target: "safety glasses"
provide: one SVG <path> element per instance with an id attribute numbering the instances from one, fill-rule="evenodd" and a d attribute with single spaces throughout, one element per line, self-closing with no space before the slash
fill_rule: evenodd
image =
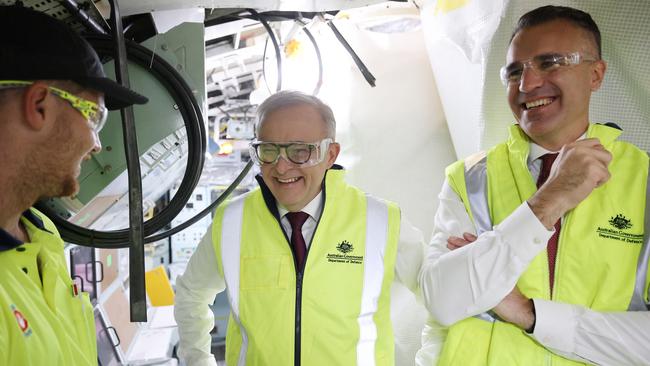
<path id="1" fill-rule="evenodd" d="M 71 106 L 82 114 L 88 121 L 91 125 L 92 129 L 97 133 L 102 129 L 106 121 L 108 115 L 108 111 L 105 107 L 93 102 L 74 95 L 64 90 L 52 86 L 48 86 L 48 89 L 56 96 L 70 103 Z M 29 81 L 5 80 L 0 82 L 0 89 L 23 88 L 31 85 L 34 83 Z"/>
<path id="2" fill-rule="evenodd" d="M 513 84 L 519 84 L 525 68 L 528 68 L 536 72 L 539 76 L 544 77 L 551 73 L 561 69 L 575 66 L 585 62 L 592 62 L 598 60 L 584 55 L 578 52 L 564 54 L 560 53 L 551 53 L 538 55 L 526 60 L 514 62 L 501 68 L 500 73 L 501 80 L 505 86 Z"/>
<path id="3" fill-rule="evenodd" d="M 250 142 L 250 154 L 253 159 L 258 165 L 267 164 L 276 164 L 284 150 L 284 156 L 288 161 L 301 167 L 307 167 L 319 164 L 325 159 L 329 146 L 333 141 L 330 137 L 313 143 L 298 142 L 278 143 L 259 141 Z"/>

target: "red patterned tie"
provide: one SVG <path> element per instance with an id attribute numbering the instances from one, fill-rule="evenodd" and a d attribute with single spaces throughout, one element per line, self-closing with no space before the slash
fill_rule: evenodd
<path id="1" fill-rule="evenodd" d="M 551 296 L 552 296 L 554 281 L 554 273 L 556 257 L 559 235 L 561 227 L 561 218 L 554 224 L 555 232 L 549 240 L 547 246 L 547 251 L 549 270 L 549 280 Z M 553 163 L 559 153 L 547 153 L 541 157 L 542 161 L 542 167 L 537 182 L 538 189 L 547 179 L 550 173 Z"/>
<path id="2" fill-rule="evenodd" d="M 292 246 L 293 246 L 297 262 L 297 268 L 301 272 L 304 265 L 304 261 L 306 250 L 306 246 L 304 238 L 302 234 L 302 227 L 305 222 L 310 215 L 306 213 L 301 211 L 299 212 L 290 212 L 286 214 L 292 228 L 291 241 Z"/>

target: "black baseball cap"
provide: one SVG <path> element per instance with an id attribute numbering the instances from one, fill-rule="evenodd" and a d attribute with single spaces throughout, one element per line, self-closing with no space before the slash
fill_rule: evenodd
<path id="1" fill-rule="evenodd" d="M 123 86 L 107 77 L 97 54 L 88 42 L 62 22 L 46 14 L 18 5 L 0 6 L 0 80 L 69 80 L 77 83 L 84 87 L 103 93 L 107 110 L 119 109 L 134 104 L 143 104 L 147 102 L 147 98 Z"/>

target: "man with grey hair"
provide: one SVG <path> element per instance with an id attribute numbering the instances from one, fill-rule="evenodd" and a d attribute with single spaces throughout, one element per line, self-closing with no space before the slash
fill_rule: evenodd
<path id="1" fill-rule="evenodd" d="M 257 177 L 260 187 L 218 208 L 211 231 L 199 245 L 183 275 L 178 278 L 175 314 L 180 333 L 180 355 L 189 365 L 215 365 L 215 359 L 210 353 L 210 331 L 215 323 L 209 307 L 218 292 L 227 291 L 231 312 L 226 340 L 226 363 L 230 365 L 296 365 L 307 364 L 348 365 L 363 364 L 394 365 L 394 344 L 390 313 L 390 288 L 394 277 L 413 291 L 417 291 L 417 279 L 423 252 L 422 234 L 401 218 L 398 205 L 368 195 L 345 182 L 343 169 L 334 163 L 341 148 L 335 140 L 335 120 L 331 109 L 316 97 L 293 91 L 284 91 L 271 96 L 258 108 L 257 139 L 250 144 L 251 158 L 260 166 L 261 174 Z"/>
<path id="2" fill-rule="evenodd" d="M 299 92 L 291 91 L 282 91 L 269 98 L 257 108 L 257 122 L 255 126 L 256 137 L 260 135 L 260 125 L 259 121 L 263 121 L 269 113 L 287 106 L 301 104 L 309 105 L 318 112 L 325 123 L 326 137 L 334 139 L 336 132 L 336 121 L 332 110 L 328 105 L 324 103 L 317 97 Z"/>

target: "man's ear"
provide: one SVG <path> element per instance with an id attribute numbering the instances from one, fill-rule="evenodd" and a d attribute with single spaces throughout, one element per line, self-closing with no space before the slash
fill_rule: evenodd
<path id="1" fill-rule="evenodd" d="M 602 84 L 607 67 L 607 63 L 603 60 L 594 61 L 593 67 L 591 71 L 591 91 L 597 91 Z"/>
<path id="2" fill-rule="evenodd" d="M 340 152 L 340 144 L 336 142 L 332 142 L 329 146 L 328 150 L 327 163 L 329 169 L 333 165 L 337 158 Z"/>
<path id="3" fill-rule="evenodd" d="M 26 88 L 22 98 L 22 107 L 25 118 L 25 121 L 29 128 L 36 130 L 41 130 L 46 124 L 47 119 L 52 117 L 49 115 L 56 112 L 51 107 L 47 98 L 50 93 L 47 84 L 40 82 L 36 82 Z"/>

